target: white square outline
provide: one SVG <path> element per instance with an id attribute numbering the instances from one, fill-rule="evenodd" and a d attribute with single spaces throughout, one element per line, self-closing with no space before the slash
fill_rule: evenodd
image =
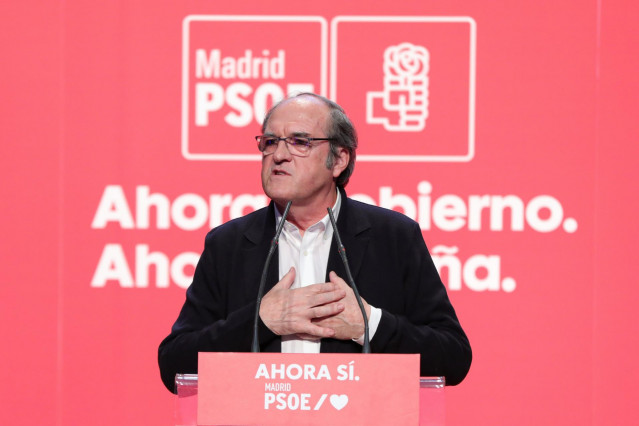
<path id="1" fill-rule="evenodd" d="M 403 16 L 337 16 L 331 22 L 331 66 L 330 95 L 331 99 L 337 102 L 336 96 L 337 90 L 337 48 L 338 32 L 337 27 L 339 23 L 346 22 L 424 22 L 451 23 L 468 23 L 470 27 L 470 50 L 469 83 L 469 117 L 468 150 L 467 154 L 461 155 L 357 155 L 357 161 L 394 162 L 470 162 L 474 156 L 475 150 L 475 106 L 476 50 L 476 23 L 473 18 L 466 16 Z"/>
<path id="2" fill-rule="evenodd" d="M 271 16 L 249 15 L 188 15 L 183 19 L 182 66 L 182 117 L 181 150 L 183 157 L 188 160 L 229 161 L 252 161 L 261 160 L 261 154 L 228 154 L 194 153 L 189 152 L 189 61 L 189 26 L 191 22 L 198 21 L 248 22 L 316 22 L 320 24 L 321 34 L 320 94 L 325 95 L 327 86 L 328 33 L 328 24 L 325 18 L 321 16 L 283 16 L 277 15 Z"/>

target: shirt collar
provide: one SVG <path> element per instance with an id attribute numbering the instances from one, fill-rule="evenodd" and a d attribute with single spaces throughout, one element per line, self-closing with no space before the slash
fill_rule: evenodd
<path id="1" fill-rule="evenodd" d="M 341 206 L 341 195 L 340 191 L 336 189 L 337 193 L 336 201 L 332 209 L 336 222 L 338 217 Z M 321 223 L 324 230 L 329 229 L 332 231 L 332 225 L 329 224 L 330 220 L 328 213 L 320 220 L 315 224 L 308 228 L 314 227 Z M 276 227 L 281 219 L 282 215 L 276 204 L 275 206 L 275 215 Z M 285 230 L 287 227 L 289 231 L 294 229 L 297 230 L 297 227 L 293 224 L 287 221 L 286 220 L 285 226 Z M 332 236 L 332 232 L 324 236 L 329 238 Z"/>

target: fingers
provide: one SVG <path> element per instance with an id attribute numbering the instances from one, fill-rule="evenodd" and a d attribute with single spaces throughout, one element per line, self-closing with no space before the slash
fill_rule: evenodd
<path id="1" fill-rule="evenodd" d="M 329 278 L 330 282 L 341 287 L 345 286 L 350 288 L 350 287 L 346 282 L 345 280 L 340 277 L 333 271 L 332 270 L 329 274 Z"/>
<path id="2" fill-rule="evenodd" d="M 340 288 L 331 283 L 325 283 L 323 284 L 318 284 L 316 288 L 312 288 L 313 286 L 305 287 L 309 291 L 308 306 L 312 308 L 338 301 L 342 299 L 346 296 L 346 292 Z"/>
<path id="3" fill-rule="evenodd" d="M 321 318 L 330 316 L 335 315 L 341 313 L 345 309 L 345 305 L 342 303 L 331 303 L 329 304 L 315 307 L 311 309 L 312 315 L 311 319 L 316 318 Z"/>
<path id="4" fill-rule="evenodd" d="M 294 267 L 291 267 L 289 270 L 282 278 L 273 288 L 284 289 L 289 289 L 293 284 L 295 280 L 296 273 Z"/>
<path id="5" fill-rule="evenodd" d="M 353 289 L 340 277 L 332 270 L 329 274 L 329 280 L 333 283 L 337 285 L 341 288 L 346 288 L 348 293 L 346 299 L 350 299 L 352 294 L 352 302 L 357 303 L 354 294 Z M 371 313 L 370 312 L 370 306 L 363 297 L 360 297 L 365 308 L 365 311 L 367 315 L 367 318 L 370 318 Z M 345 303 L 349 304 L 348 300 L 345 300 Z M 359 311 L 359 307 L 358 305 L 356 307 Z"/>
<path id="6" fill-rule="evenodd" d="M 301 335 L 314 336 L 317 338 L 329 338 L 334 337 L 336 333 L 333 329 L 319 326 L 313 323 L 309 322 L 299 334 Z"/>

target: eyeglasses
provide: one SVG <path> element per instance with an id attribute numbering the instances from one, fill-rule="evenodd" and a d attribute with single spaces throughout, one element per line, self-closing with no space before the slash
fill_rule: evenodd
<path id="1" fill-rule="evenodd" d="M 304 157 L 309 155 L 312 148 L 323 142 L 335 140 L 332 138 L 316 138 L 296 136 L 284 137 L 280 137 L 263 135 L 255 136 L 255 138 L 258 144 L 258 149 L 262 152 L 264 156 L 273 154 L 277 149 L 279 141 L 283 140 L 286 142 L 289 152 L 293 155 Z"/>

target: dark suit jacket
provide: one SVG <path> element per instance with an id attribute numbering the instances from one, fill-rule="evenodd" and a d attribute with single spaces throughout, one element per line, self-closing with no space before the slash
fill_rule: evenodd
<path id="1" fill-rule="evenodd" d="M 457 384 L 467 375 L 471 361 L 471 349 L 426 247 L 418 224 L 402 214 L 351 200 L 341 188 L 343 200 L 337 222 L 341 237 L 347 253 L 353 277 L 361 295 L 369 304 L 382 309 L 382 319 L 370 344 L 373 353 L 421 353 L 421 376 L 445 376 L 447 384 Z M 263 266 L 275 229 L 274 204 L 213 229 L 206 237 L 205 247 L 196 269 L 193 281 L 186 294 L 186 300 L 169 336 L 159 346 L 159 362 L 162 379 L 169 390 L 173 390 L 175 373 L 197 373 L 197 352 L 202 351 L 249 352 L 251 347 L 255 302 Z M 261 352 L 277 352 L 281 351 L 281 339 L 260 322 L 259 337 Z M 361 346 L 351 341 L 322 339 L 320 352 L 361 352 Z M 333 240 L 326 272 L 334 271 L 345 279 L 345 270 Z M 279 281 L 277 251 L 272 260 L 266 283 L 266 292 Z"/>

